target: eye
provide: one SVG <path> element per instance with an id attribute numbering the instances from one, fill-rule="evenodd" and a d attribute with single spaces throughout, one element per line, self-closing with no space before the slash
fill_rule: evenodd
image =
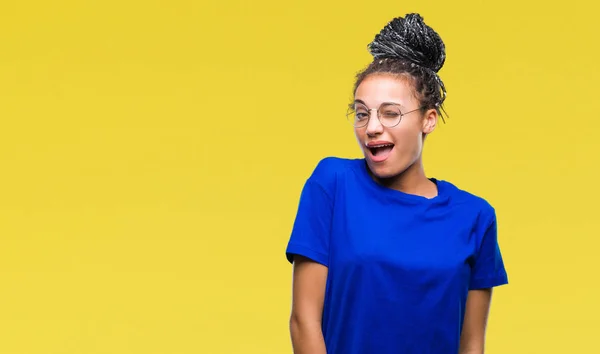
<path id="1" fill-rule="evenodd" d="M 355 113 L 355 117 L 357 120 L 361 120 L 368 119 L 369 115 L 369 113 L 367 109 L 364 106 L 360 105 L 356 105 L 354 108 Z"/>
<path id="2" fill-rule="evenodd" d="M 387 110 L 382 113 L 382 114 L 384 118 L 389 118 L 391 119 L 399 117 L 401 115 L 399 111 L 389 110 Z"/>
<path id="3" fill-rule="evenodd" d="M 363 120 L 368 118 L 368 114 L 364 112 L 357 112 L 356 115 L 356 119 L 359 120 Z"/>
<path id="4" fill-rule="evenodd" d="M 401 113 L 399 107 L 398 107 L 394 105 L 386 105 L 381 108 L 381 114 L 382 118 L 387 119 L 396 119 L 400 117 Z"/>

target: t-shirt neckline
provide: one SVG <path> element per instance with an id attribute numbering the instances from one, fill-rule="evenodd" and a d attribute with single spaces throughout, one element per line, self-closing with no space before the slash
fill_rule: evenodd
<path id="1" fill-rule="evenodd" d="M 357 160 L 359 173 L 366 185 L 370 188 L 379 193 L 382 193 L 390 197 L 414 203 L 435 203 L 442 202 L 448 199 L 448 189 L 444 180 L 439 179 L 432 177 L 428 179 L 436 184 L 438 192 L 437 195 L 431 198 L 414 194 L 407 193 L 382 185 L 372 178 L 366 161 L 363 157 Z"/>

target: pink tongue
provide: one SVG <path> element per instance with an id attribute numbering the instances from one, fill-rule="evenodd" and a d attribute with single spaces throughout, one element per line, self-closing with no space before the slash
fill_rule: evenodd
<path id="1" fill-rule="evenodd" d="M 375 156 L 380 155 L 389 154 L 391 151 L 393 147 L 394 146 L 385 146 L 387 147 L 378 148 L 374 149 L 374 154 Z"/>

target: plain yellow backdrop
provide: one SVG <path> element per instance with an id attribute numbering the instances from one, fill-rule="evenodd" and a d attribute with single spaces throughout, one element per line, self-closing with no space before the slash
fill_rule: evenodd
<path id="1" fill-rule="evenodd" d="M 0 6 L 0 238 L 0 354 L 85 354 L 292 353 L 287 326 L 291 299 L 291 267 L 283 256 L 303 183 L 320 158 L 330 155 L 356 157 L 360 152 L 344 115 L 355 73 L 370 62 L 366 46 L 391 18 L 417 11 L 444 38 L 448 58 L 440 74 L 448 89 L 447 124 L 441 124 L 425 145 L 426 172 L 489 199 L 498 212 L 500 240 L 511 284 L 495 291 L 488 330 L 488 353 L 599 353 L 600 313 L 598 183 L 598 85 L 600 77 L 596 2 L 577 0 L 567 2 L 401 1 L 107 1 L 4 1 Z"/>

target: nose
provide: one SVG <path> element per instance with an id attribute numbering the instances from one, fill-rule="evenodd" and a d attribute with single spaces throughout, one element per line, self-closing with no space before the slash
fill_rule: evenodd
<path id="1" fill-rule="evenodd" d="M 376 109 L 371 109 L 369 112 L 369 119 L 366 128 L 366 134 L 369 136 L 374 136 L 382 133 L 383 131 L 383 127 L 381 123 L 378 118 L 378 113 Z"/>

